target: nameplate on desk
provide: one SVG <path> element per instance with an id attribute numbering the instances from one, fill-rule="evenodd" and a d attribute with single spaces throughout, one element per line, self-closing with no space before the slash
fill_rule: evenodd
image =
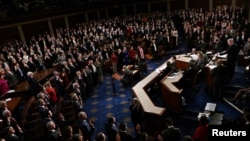
<path id="1" fill-rule="evenodd" d="M 176 74 L 178 73 L 173 73 L 169 75 L 168 74 L 167 78 L 173 78 L 178 75 Z"/>

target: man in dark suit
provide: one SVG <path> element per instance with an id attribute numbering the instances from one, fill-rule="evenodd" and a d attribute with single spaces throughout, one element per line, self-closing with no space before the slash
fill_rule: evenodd
<path id="1" fill-rule="evenodd" d="M 7 80 L 10 88 L 11 88 L 17 84 L 18 82 L 18 81 L 15 75 L 10 69 L 11 68 L 7 67 L 5 69 L 5 77 Z"/>
<path id="2" fill-rule="evenodd" d="M 78 120 L 77 125 L 79 129 L 83 135 L 84 137 L 84 141 L 91 141 L 93 140 L 92 137 L 95 130 L 95 128 L 93 122 L 94 121 L 89 120 L 91 121 L 87 121 L 88 119 L 87 120 L 87 115 L 86 113 L 82 111 L 83 112 L 79 112 L 78 115 Z"/>
<path id="3" fill-rule="evenodd" d="M 64 88 L 64 83 L 60 76 L 58 71 L 55 71 L 53 72 L 55 77 L 53 80 L 52 84 L 54 84 L 54 88 L 56 89 L 57 96 L 59 99 L 59 96 L 64 97 L 65 97 Z"/>
<path id="4" fill-rule="evenodd" d="M 62 137 L 60 131 L 56 130 L 56 126 L 54 122 L 55 121 L 49 121 L 47 124 L 47 131 L 48 129 L 47 134 L 47 140 L 50 141 L 58 141 L 62 140 Z"/>
<path id="5" fill-rule="evenodd" d="M 228 47 L 227 50 L 226 50 L 223 52 L 219 54 L 222 55 L 227 54 L 226 66 L 228 69 L 228 71 L 229 75 L 228 73 L 229 78 L 232 78 L 234 74 L 235 70 L 235 64 L 237 59 L 238 51 L 238 47 L 235 43 L 234 45 L 234 42 L 233 38 L 231 38 L 227 40 Z"/>
<path id="6" fill-rule="evenodd" d="M 25 76 L 24 72 L 20 66 L 18 62 L 17 62 L 14 67 L 14 73 L 17 78 L 19 82 L 23 81 Z"/>
<path id="7" fill-rule="evenodd" d="M 225 71 L 226 73 L 226 68 L 223 63 L 223 61 L 219 59 L 218 61 L 217 59 L 217 67 L 215 67 L 215 68 L 211 70 L 210 74 L 212 75 L 213 79 L 213 93 L 212 97 L 213 99 L 217 99 L 222 100 L 223 96 L 223 92 L 225 83 L 226 74 Z"/>
<path id="8" fill-rule="evenodd" d="M 182 140 L 182 136 L 181 132 L 179 128 L 173 126 L 173 120 L 170 118 L 166 118 L 165 122 L 167 127 L 167 128 L 162 131 L 161 134 L 158 135 L 158 139 L 160 140 L 169 141 L 180 141 Z"/>
<path id="9" fill-rule="evenodd" d="M 27 79 L 29 86 L 29 93 L 33 95 L 32 96 L 36 97 L 36 95 L 39 94 L 37 93 L 41 91 L 41 87 L 39 83 L 34 79 L 34 75 L 32 71 L 31 73 L 30 70 L 27 74 Z"/>
<path id="10" fill-rule="evenodd" d="M 105 125 L 105 129 L 108 137 L 108 141 L 116 141 L 116 136 L 119 132 L 119 130 L 115 123 L 116 120 L 115 117 L 111 116 L 113 117 L 110 117 L 108 118 L 106 123 Z"/>
<path id="11" fill-rule="evenodd" d="M 117 134 L 117 138 L 118 138 L 122 141 L 135 141 L 135 139 L 132 135 L 127 133 L 127 123 L 125 122 L 121 122 L 119 125 L 119 131 L 120 129 L 118 136 Z"/>

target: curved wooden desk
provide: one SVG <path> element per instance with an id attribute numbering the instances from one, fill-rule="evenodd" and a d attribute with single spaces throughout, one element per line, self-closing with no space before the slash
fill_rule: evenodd
<path id="1" fill-rule="evenodd" d="M 178 72 L 174 74 L 174 76 L 172 72 L 171 74 L 164 77 L 161 81 L 162 96 L 163 98 L 164 104 L 166 104 L 169 109 L 173 112 L 177 112 L 177 113 L 181 112 L 182 101 L 181 98 L 181 93 L 183 89 L 178 88 L 175 84 L 179 82 L 180 82 L 183 77 L 183 74 L 180 72 Z M 173 76 L 169 76 L 172 74 Z"/>
<path id="2" fill-rule="evenodd" d="M 151 85 L 158 81 L 160 72 L 160 70 L 164 69 L 166 67 L 166 63 L 165 63 L 159 67 L 146 77 L 135 85 L 132 89 L 135 95 L 138 99 L 144 111 L 144 124 L 145 130 L 149 135 L 153 135 L 154 136 L 160 133 L 160 132 L 164 127 L 164 116 L 166 112 L 166 108 L 155 106 L 154 104 L 149 97 L 146 91 L 147 88 Z"/>

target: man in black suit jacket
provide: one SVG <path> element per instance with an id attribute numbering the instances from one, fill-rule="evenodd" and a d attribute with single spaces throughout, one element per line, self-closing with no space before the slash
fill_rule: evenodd
<path id="1" fill-rule="evenodd" d="M 213 79 L 213 93 L 212 97 L 213 99 L 217 99 L 222 100 L 223 96 L 223 92 L 225 83 L 226 81 L 225 82 L 226 76 L 226 68 L 223 63 L 223 61 L 219 59 L 218 61 L 217 59 L 217 67 L 215 67 L 215 68 L 211 70 L 210 74 L 212 75 Z"/>
<path id="2" fill-rule="evenodd" d="M 115 123 L 116 120 L 115 117 L 111 116 L 113 117 L 110 117 L 108 118 L 106 123 L 105 124 L 105 130 L 107 134 L 108 140 L 109 141 L 116 141 L 116 136 L 119 132 L 119 130 Z"/>
<path id="3" fill-rule="evenodd" d="M 58 141 L 62 140 L 62 136 L 60 131 L 56 130 L 56 126 L 54 122 L 55 121 L 49 121 L 47 124 L 47 140 L 50 141 Z"/>
<path id="4" fill-rule="evenodd" d="M 227 50 L 219 54 L 222 55 L 227 54 L 226 67 L 227 65 L 229 78 L 232 78 L 234 74 L 235 70 L 235 64 L 237 59 L 238 51 L 238 47 L 235 43 L 234 45 L 234 41 L 233 38 L 231 38 L 227 40 L 228 46 Z"/>
<path id="5" fill-rule="evenodd" d="M 166 120 L 165 120 L 167 128 L 162 131 L 161 134 L 158 135 L 158 139 L 160 140 L 175 141 L 180 141 L 182 140 L 182 136 L 181 132 L 179 128 L 173 126 L 173 120 L 170 118 L 166 118 Z"/>

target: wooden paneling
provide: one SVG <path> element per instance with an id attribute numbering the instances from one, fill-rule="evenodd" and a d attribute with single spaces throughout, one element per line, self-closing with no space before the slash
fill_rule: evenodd
<path id="1" fill-rule="evenodd" d="M 176 1 L 171 1 L 170 3 L 171 11 L 183 9 L 185 9 L 185 5 L 184 0 L 174 0 Z"/>
<path id="2" fill-rule="evenodd" d="M 112 7 L 114 8 L 109 8 L 108 10 L 109 16 L 110 18 L 124 15 L 123 8 L 121 7 Z"/>
<path id="3" fill-rule="evenodd" d="M 22 26 L 24 35 L 26 39 L 26 41 L 29 41 L 30 40 L 32 36 L 38 37 L 39 34 L 44 34 L 46 32 L 50 33 L 49 26 L 48 27 L 48 22 L 46 21 L 41 21 L 43 22 L 39 22 L 30 24 L 26 24 Z"/>
<path id="4" fill-rule="evenodd" d="M 58 28 L 62 28 L 65 29 L 66 28 L 65 19 L 63 18 L 60 18 L 56 19 L 52 19 L 51 22 L 54 30 Z"/>
<path id="5" fill-rule="evenodd" d="M 162 12 L 166 12 L 167 10 L 167 3 L 165 2 L 160 2 L 156 3 L 152 3 L 151 6 L 151 12 L 159 11 Z"/>
<path id="6" fill-rule="evenodd" d="M 136 12 L 137 14 L 144 13 L 148 13 L 148 5 L 146 4 L 140 4 L 136 5 Z"/>
<path id="7" fill-rule="evenodd" d="M 97 11 L 92 11 L 88 12 L 88 20 L 91 21 L 98 21 Z"/>
<path id="8" fill-rule="evenodd" d="M 80 14 L 76 15 L 73 15 L 68 17 L 69 26 L 72 28 L 74 28 L 76 25 L 77 24 L 81 23 L 85 21 L 86 21 L 85 14 Z"/>
<path id="9" fill-rule="evenodd" d="M 127 6 L 125 7 L 126 11 L 126 15 L 134 15 L 134 10 L 132 5 Z"/>
<path id="10" fill-rule="evenodd" d="M 215 7 L 225 5 L 230 6 L 232 4 L 232 0 L 213 0 L 213 8 L 217 8 Z"/>
<path id="11" fill-rule="evenodd" d="M 203 1 L 195 0 L 188 0 L 189 4 L 188 2 L 188 6 L 189 8 L 193 8 L 197 9 L 202 8 L 206 10 L 210 9 L 209 8 L 209 0 L 201 0 Z"/>
<path id="12" fill-rule="evenodd" d="M 0 30 L 0 42 L 1 44 L 14 41 L 16 40 L 20 40 L 20 38 L 17 27 L 9 27 L 11 28 L 1 29 Z"/>
<path id="13" fill-rule="evenodd" d="M 101 9 L 100 11 L 99 9 L 100 19 L 100 20 L 104 19 L 108 19 L 107 18 L 106 14 L 105 9 Z"/>
<path id="14" fill-rule="evenodd" d="M 236 5 L 239 6 L 243 6 L 244 5 L 247 9 L 250 5 L 250 1 L 248 0 L 236 0 Z"/>

